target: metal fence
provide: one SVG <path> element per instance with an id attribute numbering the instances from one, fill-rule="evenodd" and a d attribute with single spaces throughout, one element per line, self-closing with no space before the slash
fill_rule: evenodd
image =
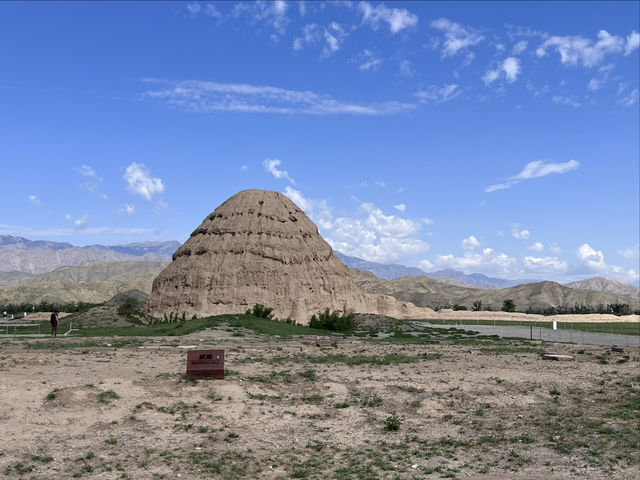
<path id="1" fill-rule="evenodd" d="M 629 346 L 640 347 L 640 336 L 611 333 L 606 333 L 590 332 L 581 330 L 561 329 L 555 330 L 548 328 L 532 326 L 500 325 L 448 324 L 440 324 L 424 323 L 422 324 L 437 328 L 460 328 L 477 332 L 484 335 L 497 335 L 500 337 L 508 337 L 521 338 L 563 343 L 573 343 L 587 345 L 618 346 Z"/>

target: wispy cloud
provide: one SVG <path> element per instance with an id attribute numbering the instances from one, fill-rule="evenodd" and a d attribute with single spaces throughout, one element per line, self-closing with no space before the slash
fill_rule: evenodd
<path id="1" fill-rule="evenodd" d="M 575 109 L 580 108 L 582 104 L 579 102 L 573 97 L 569 97 L 557 95 L 556 95 L 552 97 L 552 101 L 555 103 L 562 105 L 566 105 L 571 107 Z"/>
<path id="2" fill-rule="evenodd" d="M 191 80 L 174 82 L 154 79 L 145 79 L 145 82 L 160 86 L 160 89 L 145 91 L 143 98 L 165 101 L 168 105 L 190 111 L 206 113 L 221 112 L 294 114 L 327 115 L 338 114 L 374 116 L 396 114 L 413 109 L 415 105 L 393 101 L 372 103 L 359 103 L 337 100 L 328 95 L 319 94 L 309 91 L 290 90 L 269 86 Z"/>
<path id="3" fill-rule="evenodd" d="M 619 98 L 616 103 L 624 106 L 625 107 L 630 107 L 634 105 L 638 102 L 639 96 L 639 89 L 635 89 L 630 92 Z"/>
<path id="4" fill-rule="evenodd" d="M 369 49 L 365 49 L 354 59 L 354 63 L 358 64 L 358 69 L 365 71 L 376 71 L 382 62 L 382 59 L 375 53 Z"/>
<path id="5" fill-rule="evenodd" d="M 530 230 L 520 228 L 518 224 L 513 224 L 511 227 L 511 233 L 513 238 L 518 239 L 529 239 L 531 234 Z"/>
<path id="6" fill-rule="evenodd" d="M 127 184 L 127 189 L 131 192 L 144 198 L 148 201 L 151 201 L 152 197 L 156 194 L 162 193 L 164 190 L 164 185 L 161 179 L 156 177 L 153 177 L 145 165 L 132 162 L 127 168 L 124 175 L 124 179 Z"/>
<path id="7" fill-rule="evenodd" d="M 627 248 L 623 250 L 619 250 L 618 253 L 625 258 L 630 259 L 636 258 L 640 257 L 640 244 L 636 244 L 636 245 Z"/>
<path id="8" fill-rule="evenodd" d="M 28 198 L 30 202 L 34 205 L 40 205 L 41 202 L 40 201 L 37 197 L 36 195 L 30 195 Z"/>
<path id="9" fill-rule="evenodd" d="M 235 4 L 231 14 L 234 17 L 242 17 L 251 25 L 264 25 L 274 30 L 279 35 L 284 34 L 290 21 L 286 13 L 288 7 L 288 3 L 282 0 L 277 0 L 272 2 L 264 2 L 242 3 Z"/>
<path id="10" fill-rule="evenodd" d="M 104 199 L 108 199 L 107 195 L 100 190 L 100 185 L 103 180 L 96 172 L 91 166 L 86 165 L 82 165 L 74 170 L 78 173 L 87 179 L 87 180 L 80 185 L 80 188 L 89 192 L 94 193 L 100 196 Z"/>
<path id="11" fill-rule="evenodd" d="M 391 33 L 395 34 L 403 30 L 416 27 L 418 23 L 418 19 L 417 15 L 410 13 L 407 9 L 389 8 L 383 4 L 379 4 L 374 7 L 367 1 L 358 3 L 358 8 L 362 14 L 362 22 L 369 25 L 374 29 L 378 29 L 380 25 L 386 23 Z"/>
<path id="12" fill-rule="evenodd" d="M 625 56 L 630 55 L 634 51 L 640 47 L 640 35 L 637 31 L 632 31 L 632 33 L 627 36 L 624 54 Z"/>
<path id="13" fill-rule="evenodd" d="M 537 160 L 528 163 L 521 172 L 516 175 L 509 177 L 506 182 L 498 184 L 491 185 L 484 190 L 484 192 L 492 192 L 498 190 L 511 188 L 514 185 L 522 181 L 542 177 L 551 174 L 563 174 L 576 169 L 579 167 L 580 163 L 575 160 L 571 160 L 567 162 L 561 163 L 545 162 L 545 160 Z"/>
<path id="14" fill-rule="evenodd" d="M 392 206 L 397 210 L 401 212 L 405 212 L 406 210 L 406 205 L 404 204 L 400 204 Z"/>
<path id="15" fill-rule="evenodd" d="M 454 99 L 460 95 L 461 91 L 457 84 L 448 84 L 441 87 L 434 85 L 428 85 L 415 92 L 414 95 L 421 103 L 443 103 Z"/>
<path id="16" fill-rule="evenodd" d="M 514 83 L 517 79 L 521 72 L 521 61 L 515 57 L 508 57 L 501 62 L 496 68 L 487 70 L 485 74 L 482 78 L 484 82 L 487 86 L 504 76 L 504 77 L 508 83 Z"/>
<path id="17" fill-rule="evenodd" d="M 263 162 L 263 167 L 277 179 L 285 179 L 295 186 L 295 182 L 293 178 L 291 178 L 286 170 L 282 170 L 278 168 L 282 162 L 277 159 L 265 159 Z"/>
<path id="18" fill-rule="evenodd" d="M 65 236 L 88 235 L 147 235 L 160 233 L 160 230 L 156 229 L 133 227 L 135 228 L 126 228 L 103 226 L 85 228 L 81 229 L 60 227 L 36 228 L 25 226 L 0 224 L 0 234 L 16 235 L 34 238 L 41 237 L 54 237 Z"/>
<path id="19" fill-rule="evenodd" d="M 599 30 L 596 41 L 580 36 L 551 36 L 544 41 L 536 51 L 537 57 L 542 57 L 546 56 L 548 50 L 555 50 L 560 56 L 561 63 L 570 66 L 581 65 L 585 67 L 593 67 L 599 64 L 609 55 L 622 53 L 629 54 L 636 48 L 638 41 L 633 32 L 628 37 L 626 43 L 624 38 L 619 36 L 609 34 L 606 30 Z"/>
<path id="20" fill-rule="evenodd" d="M 81 230 L 87 228 L 88 225 L 90 221 L 90 217 L 89 214 L 84 214 L 83 216 L 77 219 L 73 222 L 76 229 Z"/>
<path id="21" fill-rule="evenodd" d="M 441 18 L 430 23 L 431 27 L 443 32 L 445 36 L 442 46 L 442 58 L 456 55 L 460 51 L 472 46 L 479 44 L 484 38 L 479 32 L 472 28 L 463 26 L 444 18 Z"/>

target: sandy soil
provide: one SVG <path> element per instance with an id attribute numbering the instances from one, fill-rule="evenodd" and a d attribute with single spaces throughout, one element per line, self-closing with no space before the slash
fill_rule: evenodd
<path id="1" fill-rule="evenodd" d="M 556 345 L 552 349 L 558 353 L 581 353 L 574 362 L 543 361 L 535 350 L 542 345 L 520 343 L 488 345 L 391 345 L 346 339 L 336 348 L 320 348 L 308 340 L 265 343 L 265 337 L 233 337 L 231 332 L 201 332 L 181 338 L 154 339 L 146 348 L 81 347 L 69 350 L 25 349 L 39 341 L 3 343 L 0 358 L 0 477 L 45 479 L 58 478 L 132 479 L 269 478 L 502 478 L 529 479 L 602 478 L 637 479 L 639 474 L 638 433 L 638 416 L 612 415 L 627 397 L 637 402 L 640 378 L 637 351 L 631 351 L 629 360 L 620 357 L 596 360 L 602 348 Z M 185 377 L 186 354 L 176 344 L 226 347 L 226 380 L 191 380 Z M 399 430 L 384 430 L 397 423 Z"/>

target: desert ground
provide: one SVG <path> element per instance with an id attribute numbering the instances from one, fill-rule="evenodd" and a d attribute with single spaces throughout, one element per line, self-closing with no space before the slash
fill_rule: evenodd
<path id="1" fill-rule="evenodd" d="M 0 341 L 0 477 L 33 479 L 72 478 L 112 479 L 291 478 L 386 479 L 430 478 L 589 479 L 637 479 L 639 475 L 640 353 L 632 348 L 620 353 L 599 347 L 473 337 L 455 332 L 450 336 L 387 339 L 303 336 L 283 339 L 223 326 L 178 337 L 20 339 Z M 190 346 L 225 349 L 225 380 L 186 378 L 186 348 Z M 575 355 L 575 361 L 557 362 L 541 359 L 541 351 Z"/>

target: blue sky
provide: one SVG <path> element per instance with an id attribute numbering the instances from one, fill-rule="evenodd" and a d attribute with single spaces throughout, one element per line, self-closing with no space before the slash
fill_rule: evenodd
<path id="1" fill-rule="evenodd" d="M 447 267 L 508 278 L 571 280 L 600 274 L 628 282 L 638 281 L 639 219 L 639 2 L 335 2 L 181 3 L 163 2 L 65 3 L 0 3 L 0 151 L 2 183 L 0 233 L 83 244 L 110 244 L 149 240 L 185 240 L 209 212 L 231 195 L 247 187 L 284 191 L 310 215 L 332 246 L 346 254 L 380 262 L 422 266 L 427 272 Z"/>

